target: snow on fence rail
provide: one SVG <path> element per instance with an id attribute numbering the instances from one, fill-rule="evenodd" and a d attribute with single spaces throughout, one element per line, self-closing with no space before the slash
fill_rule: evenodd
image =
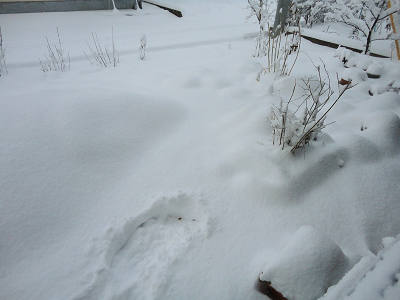
<path id="1" fill-rule="evenodd" d="M 333 41 L 329 37 L 325 36 L 323 37 L 319 36 L 315 36 L 311 31 L 307 31 L 303 28 L 302 27 L 301 37 L 312 42 L 313 43 L 324 46 L 336 49 L 340 47 L 340 46 L 346 48 L 355 52 L 361 53 L 364 51 L 354 45 L 346 45 L 346 43 L 340 43 L 340 44 Z M 381 54 L 370 52 L 370 55 L 376 57 L 385 58 L 389 58 L 389 56 Z M 289 33 L 293 33 L 298 29 L 293 27 L 289 29 Z"/>

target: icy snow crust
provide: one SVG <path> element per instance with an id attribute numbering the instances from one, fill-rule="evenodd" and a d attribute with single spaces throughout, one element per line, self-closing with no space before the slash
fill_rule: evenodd
<path id="1" fill-rule="evenodd" d="M 382 238 L 400 233 L 400 138 L 400 96 L 386 88 L 399 77 L 399 63 L 374 59 L 363 67 L 355 63 L 359 71 L 349 73 L 358 84 L 332 110 L 326 122 L 337 121 L 325 129 L 326 136 L 295 157 L 274 147 L 266 118 L 271 105 L 280 103 L 279 95 L 290 93 L 290 83 L 272 86 L 273 76 L 267 75 L 256 81 L 259 66 L 251 57 L 257 25 L 251 20 L 246 22 L 246 2 L 226 0 L 211 4 L 207 1 L 176 1 L 175 6 L 183 9 L 184 17 L 179 19 L 167 12 L 145 4 L 142 11 L 113 11 L 4 15 L 0 19 L 5 42 L 9 74 L 0 80 L 0 299 L 16 300 L 85 299 L 119 300 L 128 299 L 266 299 L 253 287 L 264 266 L 277 263 L 274 259 L 302 225 L 311 225 L 339 246 L 352 263 L 365 261 L 379 251 Z M 121 62 L 117 68 L 101 69 L 88 63 L 83 54 L 91 32 L 96 32 L 103 43 L 110 43 L 112 26 Z M 71 71 L 64 73 L 41 73 L 38 61 L 46 53 L 44 36 L 55 39 L 56 25 L 71 57 Z M 311 57 L 315 63 L 321 56 L 334 79 L 346 70 L 333 51 L 304 41 L 294 76 L 312 75 Z M 375 61 L 383 65 L 380 79 L 368 79 L 357 75 Z M 148 47 L 145 61 L 139 61 L 139 40 L 145 33 Z M 394 286 L 386 293 L 398 294 L 398 287 Z M 369 89 L 380 92 L 369 95 Z"/>

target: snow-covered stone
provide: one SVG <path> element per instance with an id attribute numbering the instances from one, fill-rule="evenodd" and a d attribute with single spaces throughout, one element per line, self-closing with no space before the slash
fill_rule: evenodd
<path id="1" fill-rule="evenodd" d="M 378 78 L 383 74 L 384 70 L 383 66 L 377 62 L 373 62 L 375 63 L 370 64 L 367 69 L 366 71 L 368 75 L 368 77 L 374 78 Z"/>
<path id="2" fill-rule="evenodd" d="M 259 280 L 270 282 L 272 287 L 281 293 L 287 298 L 291 300 L 305 300 L 316 299 L 322 296 L 330 286 L 336 284 L 350 267 L 350 262 L 338 245 L 327 237 L 310 226 L 302 226 L 294 235 L 287 245 L 282 250 L 277 257 L 273 259 L 264 267 Z"/>
<path id="3" fill-rule="evenodd" d="M 344 69 L 340 76 L 339 75 L 340 79 L 343 79 L 347 81 L 351 81 L 353 83 L 364 81 L 367 79 L 367 75 L 366 72 L 359 68 L 355 67 L 350 67 L 352 68 L 348 68 Z"/>

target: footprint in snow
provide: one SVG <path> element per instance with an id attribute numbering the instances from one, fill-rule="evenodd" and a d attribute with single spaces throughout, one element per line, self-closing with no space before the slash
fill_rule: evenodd
<path id="1" fill-rule="evenodd" d="M 169 275 L 169 269 L 172 265 L 190 246 L 192 242 L 207 237 L 208 231 L 208 219 L 201 202 L 184 194 L 180 194 L 175 197 L 159 199 L 151 208 L 138 216 L 125 222 L 118 228 L 110 228 L 102 239 L 96 240 L 90 252 L 90 257 L 101 257 L 101 262 L 97 263 L 95 269 L 88 276 L 86 287 L 75 300 L 91 299 L 104 300 L 140 299 L 144 300 L 159 298 L 161 289 L 167 282 Z"/>

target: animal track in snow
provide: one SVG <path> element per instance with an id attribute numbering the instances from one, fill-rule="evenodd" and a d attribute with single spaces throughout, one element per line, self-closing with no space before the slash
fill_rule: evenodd
<path id="1" fill-rule="evenodd" d="M 123 223 L 121 227 L 108 229 L 104 238 L 96 241 L 92 247 L 90 255 L 96 257 L 101 257 L 101 262 L 96 264 L 95 270 L 88 275 L 86 288 L 75 300 L 91 299 L 95 300 L 106 299 L 120 300 L 137 299 L 145 300 L 158 298 L 161 288 L 167 283 L 169 269 L 174 263 L 188 248 L 194 240 L 207 237 L 208 229 L 208 219 L 201 202 L 184 194 L 179 194 L 175 197 L 159 199 L 151 208 L 138 216 Z"/>

